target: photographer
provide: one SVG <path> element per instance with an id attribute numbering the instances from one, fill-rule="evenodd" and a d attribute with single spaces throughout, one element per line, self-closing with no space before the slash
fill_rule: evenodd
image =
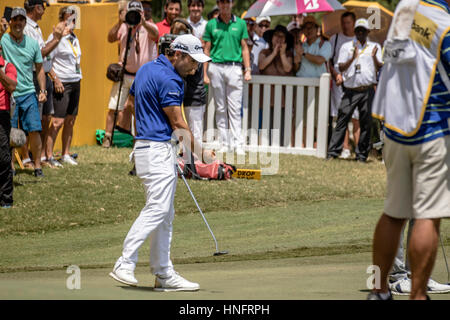
<path id="1" fill-rule="evenodd" d="M 12 63 L 6 63 L 2 56 L 2 50 L 0 45 L 0 208 L 10 208 L 13 203 L 13 170 L 11 166 L 11 160 L 10 135 L 11 128 L 10 111 L 11 95 L 17 85 L 17 71 L 15 67 Z"/>
<path id="2" fill-rule="evenodd" d="M 118 259 L 110 276 L 116 280 L 127 285 L 136 286 L 137 282 L 134 272 L 138 258 L 138 249 L 150 237 L 150 270 L 156 277 L 154 291 L 199 291 L 199 285 L 188 281 L 175 272 L 170 257 L 170 247 L 172 235 L 172 222 L 174 218 L 174 200 L 177 178 L 175 151 L 171 140 L 174 135 L 186 148 L 197 154 L 200 159 L 213 160 L 214 156 L 212 152 L 203 150 L 196 145 L 188 126 L 182 116 L 181 106 L 184 94 L 184 85 L 182 77 L 195 73 L 199 64 L 209 60 L 202 50 L 201 41 L 192 35 L 181 35 L 174 40 L 167 55 L 160 55 L 156 60 L 146 64 L 138 71 L 127 101 L 135 115 L 137 133 L 133 152 L 135 161 L 137 175 L 141 178 L 145 187 L 147 199 L 146 204 L 126 236 L 122 256 Z"/>
<path id="3" fill-rule="evenodd" d="M 131 127 L 131 111 L 124 108 L 125 102 L 138 69 L 146 63 L 154 60 L 157 56 L 157 51 L 158 29 L 155 24 L 151 22 L 151 9 L 149 1 L 130 1 L 127 6 L 127 13 L 119 16 L 119 21 L 111 30 L 108 35 L 108 41 L 112 43 L 120 40 L 120 60 L 119 64 L 122 65 L 124 60 L 127 42 L 129 28 L 131 28 L 131 38 L 127 61 L 127 65 L 122 67 L 124 67 L 123 82 L 120 94 L 120 100 L 118 108 L 119 112 L 117 122 L 121 128 L 129 131 Z M 114 124 L 114 114 L 117 107 L 117 102 L 119 94 L 120 81 L 114 83 L 111 91 L 105 130 L 105 135 L 102 146 L 108 149 L 112 144 L 111 137 Z M 140 19 L 135 19 L 140 16 Z"/>

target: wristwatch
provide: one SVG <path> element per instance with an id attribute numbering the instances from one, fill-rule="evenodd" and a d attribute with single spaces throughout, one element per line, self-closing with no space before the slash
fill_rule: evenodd
<path id="1" fill-rule="evenodd" d="M 246 67 L 244 70 L 245 72 L 250 71 L 251 71 L 251 67 Z"/>
<path id="2" fill-rule="evenodd" d="M 42 94 L 42 93 L 46 95 L 47 95 L 47 90 L 40 90 L 40 94 Z"/>

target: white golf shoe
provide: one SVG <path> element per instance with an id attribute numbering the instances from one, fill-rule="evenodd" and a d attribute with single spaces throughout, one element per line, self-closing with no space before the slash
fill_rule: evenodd
<path id="1" fill-rule="evenodd" d="M 450 291 L 450 286 L 449 284 L 445 284 L 439 283 L 434 280 L 430 278 L 427 285 L 428 287 L 427 293 L 431 294 L 438 293 L 449 293 Z"/>
<path id="2" fill-rule="evenodd" d="M 114 270 L 109 274 L 112 278 L 121 283 L 132 286 L 137 286 L 138 282 L 134 275 L 134 273 L 132 270 L 121 268 L 119 268 Z"/>
<path id="3" fill-rule="evenodd" d="M 411 279 L 406 277 L 395 282 L 389 284 L 390 289 L 394 295 L 409 295 L 411 292 Z M 450 285 L 446 284 L 441 284 L 430 278 L 427 284 L 427 294 L 433 294 L 450 293 Z"/>
<path id="4" fill-rule="evenodd" d="M 177 291 L 197 291 L 200 289 L 200 285 L 197 283 L 191 282 L 187 280 L 180 276 L 177 272 L 173 271 L 168 277 L 164 278 L 157 276 L 155 280 L 154 291 L 164 292 Z"/>

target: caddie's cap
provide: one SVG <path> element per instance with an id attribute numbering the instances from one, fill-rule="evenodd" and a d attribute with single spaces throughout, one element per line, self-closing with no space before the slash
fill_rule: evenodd
<path id="1" fill-rule="evenodd" d="M 127 11 L 137 11 L 144 12 L 144 10 L 141 2 L 133 0 L 134 1 L 130 1 L 127 6 Z"/>
<path id="2" fill-rule="evenodd" d="M 11 19 L 12 19 L 18 16 L 23 16 L 25 18 L 27 17 L 25 9 L 20 7 L 16 7 L 14 8 L 13 9 L 11 15 Z"/>
<path id="3" fill-rule="evenodd" d="M 190 34 L 180 35 L 171 43 L 170 47 L 172 50 L 179 51 L 189 54 L 193 59 L 200 63 L 209 62 L 211 58 L 204 54 L 201 41 L 196 37 Z"/>
<path id="4" fill-rule="evenodd" d="M 268 16 L 259 16 L 261 17 L 257 17 L 256 20 L 256 24 L 258 24 L 264 21 L 266 21 L 271 22 L 271 18 Z"/>
<path id="5" fill-rule="evenodd" d="M 355 30 L 359 27 L 365 28 L 366 30 L 370 30 L 368 20 L 364 19 L 365 18 L 362 18 L 358 19 L 355 23 L 355 28 L 354 28 Z"/>

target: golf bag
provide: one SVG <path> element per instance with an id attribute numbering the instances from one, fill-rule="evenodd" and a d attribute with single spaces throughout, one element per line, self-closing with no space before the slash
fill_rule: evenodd
<path id="1" fill-rule="evenodd" d="M 186 164 L 182 158 L 178 158 L 178 163 L 183 173 L 186 178 L 191 178 L 199 180 L 227 180 L 231 179 L 234 172 L 236 172 L 236 168 L 233 166 L 217 160 L 209 164 L 207 164 L 197 161 Z"/>

